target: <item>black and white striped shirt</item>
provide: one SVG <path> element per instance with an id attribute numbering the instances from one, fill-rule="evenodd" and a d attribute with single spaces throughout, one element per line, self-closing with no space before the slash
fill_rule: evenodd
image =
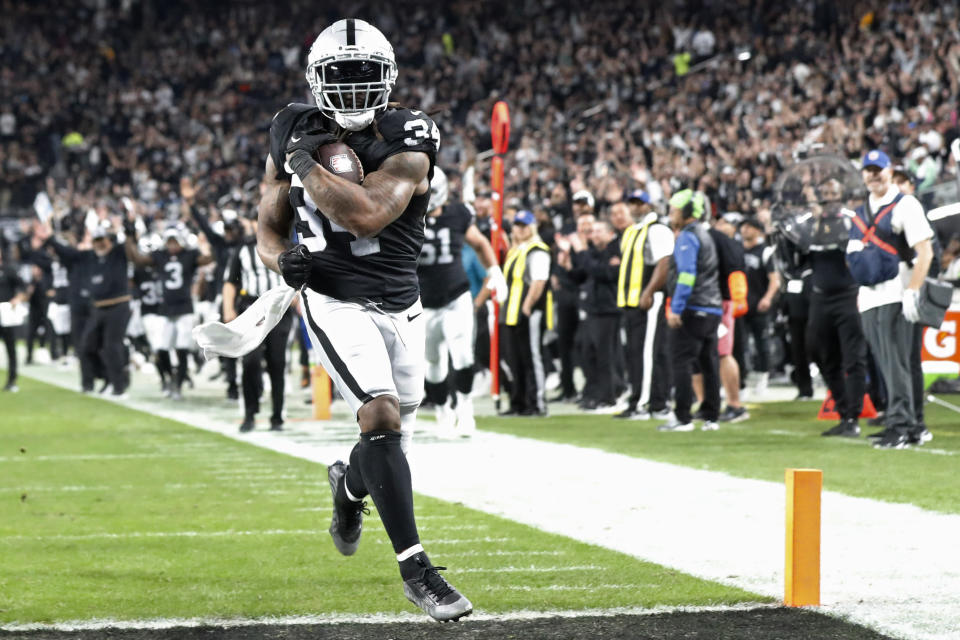
<path id="1" fill-rule="evenodd" d="M 256 242 L 252 241 L 239 246 L 230 261 L 226 281 L 234 284 L 237 288 L 238 297 L 253 299 L 257 298 L 269 290 L 282 284 L 282 279 L 280 275 L 266 267 L 258 255 L 256 248 Z"/>

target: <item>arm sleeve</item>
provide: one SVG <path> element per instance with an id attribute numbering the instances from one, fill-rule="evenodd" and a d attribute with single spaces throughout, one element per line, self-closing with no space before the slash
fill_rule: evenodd
<path id="1" fill-rule="evenodd" d="M 194 206 L 190 206 L 191 217 L 206 237 L 211 246 L 219 249 L 226 246 L 226 242 L 223 236 L 217 233 L 210 224 L 206 216 L 200 212 L 198 208 Z"/>
<path id="2" fill-rule="evenodd" d="M 676 287 L 671 297 L 671 311 L 675 314 L 681 314 L 685 308 L 696 281 L 697 271 L 697 262 L 700 246 L 699 240 L 695 234 L 685 230 L 678 237 L 675 245 L 674 256 L 678 275 Z"/>
<path id="3" fill-rule="evenodd" d="M 231 257 L 228 264 L 225 280 L 223 280 L 236 286 L 238 290 L 242 288 L 241 277 L 240 254 L 244 247 L 240 247 Z"/>
<path id="4" fill-rule="evenodd" d="M 69 245 L 60 242 L 56 240 L 51 240 L 49 244 L 61 260 L 68 265 L 75 263 L 83 256 L 83 252 Z"/>

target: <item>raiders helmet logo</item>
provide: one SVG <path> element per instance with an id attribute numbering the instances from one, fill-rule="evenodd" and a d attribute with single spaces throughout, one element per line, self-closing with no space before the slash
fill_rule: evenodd
<path id="1" fill-rule="evenodd" d="M 329 162 L 330 166 L 334 173 L 338 173 L 339 174 L 352 172 L 354 169 L 352 160 L 348 154 L 337 154 L 330 157 Z"/>

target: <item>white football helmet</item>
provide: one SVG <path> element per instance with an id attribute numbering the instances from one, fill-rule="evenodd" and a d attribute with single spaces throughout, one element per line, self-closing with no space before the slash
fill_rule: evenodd
<path id="1" fill-rule="evenodd" d="M 346 130 L 357 131 L 371 125 L 377 111 L 385 108 L 397 77 L 397 67 L 392 46 L 378 29 L 361 19 L 344 19 L 334 23 L 321 32 L 311 47 L 307 61 L 306 78 L 320 110 Z"/>
<path id="2" fill-rule="evenodd" d="M 439 167 L 435 167 L 433 175 L 430 184 L 430 195 L 427 210 L 429 212 L 441 207 L 447 202 L 448 196 L 448 180 L 445 174 Z"/>

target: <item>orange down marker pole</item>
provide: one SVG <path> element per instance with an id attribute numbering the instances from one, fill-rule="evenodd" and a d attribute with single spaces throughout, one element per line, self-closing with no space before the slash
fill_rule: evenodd
<path id="1" fill-rule="evenodd" d="M 787 490 L 786 515 L 785 605 L 795 607 L 820 605 L 821 500 L 822 484 L 822 471 L 813 469 L 786 469 L 785 477 Z"/>
<path id="2" fill-rule="evenodd" d="M 491 119 L 491 131 L 492 147 L 495 154 L 491 166 L 491 186 L 494 209 L 493 215 L 494 219 L 491 228 L 491 242 L 495 258 L 499 264 L 500 258 L 500 247 L 504 190 L 504 164 L 503 157 L 507 152 L 509 143 L 510 125 L 509 109 L 505 101 L 498 101 L 494 106 Z M 493 321 L 490 340 L 491 395 L 498 410 L 500 405 L 499 356 L 499 305 L 494 295 L 493 300 Z"/>
<path id="3" fill-rule="evenodd" d="M 319 365 L 315 365 L 312 370 L 312 396 L 313 418 L 316 420 L 329 420 L 331 417 L 331 382 L 329 376 L 323 367 Z"/>

